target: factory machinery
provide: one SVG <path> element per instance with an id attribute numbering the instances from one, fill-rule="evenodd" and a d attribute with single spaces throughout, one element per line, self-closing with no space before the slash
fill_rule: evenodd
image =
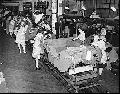
<path id="1" fill-rule="evenodd" d="M 65 87 L 68 91 L 70 93 L 107 93 L 108 91 L 102 85 L 98 83 L 99 79 L 99 77 L 98 72 L 93 69 L 96 67 L 96 63 L 100 61 L 101 56 L 101 52 L 100 49 L 93 46 L 78 45 L 81 43 L 71 41 L 71 38 L 61 38 L 59 39 L 49 39 L 45 40 L 45 46 L 44 44 L 45 49 L 45 53 L 42 59 L 42 66 L 43 64 L 44 68 L 48 68 L 45 70 L 49 70 L 52 76 L 53 74 Z"/>

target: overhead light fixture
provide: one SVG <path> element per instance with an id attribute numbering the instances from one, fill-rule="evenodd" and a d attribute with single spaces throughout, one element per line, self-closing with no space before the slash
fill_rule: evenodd
<path id="1" fill-rule="evenodd" d="M 116 8 L 115 7 L 111 7 L 112 10 L 115 11 L 116 11 Z"/>

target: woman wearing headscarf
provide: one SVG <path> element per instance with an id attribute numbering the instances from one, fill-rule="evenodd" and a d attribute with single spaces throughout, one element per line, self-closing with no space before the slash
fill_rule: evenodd
<path id="1" fill-rule="evenodd" d="M 15 41 L 18 45 L 18 47 L 20 51 L 21 54 L 21 49 L 20 44 L 22 46 L 24 53 L 26 53 L 25 48 L 25 34 L 28 27 L 28 25 L 25 25 L 25 22 L 23 20 L 20 25 L 20 29 L 19 27 L 17 34 L 16 35 L 16 41 Z"/>
<path id="2" fill-rule="evenodd" d="M 44 38 L 43 33 L 41 32 L 39 33 L 38 33 L 34 39 L 33 49 L 32 56 L 34 59 L 35 57 L 36 65 L 36 69 L 38 69 L 39 68 L 38 61 L 41 57 L 41 56 L 44 52 L 43 48 Z"/>
<path id="3" fill-rule="evenodd" d="M 85 40 L 85 35 L 84 31 L 80 28 L 78 28 L 79 33 L 80 33 L 77 37 L 72 40 L 74 40 L 78 39 L 82 41 L 83 44 Z"/>

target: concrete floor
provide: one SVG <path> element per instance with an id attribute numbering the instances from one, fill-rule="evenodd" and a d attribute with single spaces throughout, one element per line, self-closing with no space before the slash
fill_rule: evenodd
<path id="1" fill-rule="evenodd" d="M 52 75 L 50 75 L 49 71 L 47 71 L 43 69 L 39 70 L 35 70 L 35 62 L 31 55 L 31 53 L 27 48 L 27 52 L 25 55 L 24 53 L 20 54 L 17 46 L 15 43 L 13 38 L 12 38 L 8 35 L 1 29 L 0 32 L 0 62 L 2 63 L 0 66 L 0 71 L 2 71 L 4 73 L 5 79 L 6 84 L 7 92 L 16 93 L 67 93 L 67 92 L 64 88 L 59 82 L 59 81 L 55 79 Z M 105 69 L 103 72 L 100 83 L 107 88 L 110 92 L 111 93 L 118 93 L 119 91 L 119 77 L 114 75 L 109 71 Z"/>
<path id="2" fill-rule="evenodd" d="M 13 38 L 12 38 L 8 35 L 4 33 L 0 33 L 0 62 L 4 63 L 0 65 L 0 69 L 4 74 L 6 84 L 7 92 L 14 93 L 67 93 L 67 92 L 58 80 L 57 80 L 47 71 L 43 69 L 39 70 L 35 70 L 35 62 L 31 55 L 31 51 L 30 53 L 27 49 L 27 53 L 25 55 L 24 53 L 20 54 L 16 44 L 15 43 Z M 2 30 L 1 32 L 3 32 Z M 6 92 L 5 90 L 4 92 Z"/>
<path id="3" fill-rule="evenodd" d="M 105 69 L 104 70 L 102 74 L 100 79 L 102 79 L 98 82 L 100 83 L 111 93 L 119 93 L 119 79 L 118 75 L 113 75 L 115 74 L 111 73 L 112 72 Z"/>

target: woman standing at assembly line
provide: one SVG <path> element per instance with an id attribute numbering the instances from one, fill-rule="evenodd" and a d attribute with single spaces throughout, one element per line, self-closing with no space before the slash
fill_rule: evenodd
<path id="1" fill-rule="evenodd" d="M 102 55 L 100 63 L 98 64 L 99 68 L 99 75 L 101 75 L 103 70 L 103 65 L 105 65 L 107 60 L 107 56 L 105 51 L 106 49 L 105 43 L 104 39 L 99 39 L 101 38 L 97 35 L 94 35 L 94 39 L 93 43 L 90 44 L 96 46 L 94 47 L 99 47 L 101 49 Z"/>
<path id="2" fill-rule="evenodd" d="M 11 36 L 12 36 L 15 23 L 15 20 L 16 19 L 12 18 L 9 24 L 9 32 Z"/>
<path id="3" fill-rule="evenodd" d="M 82 40 L 80 41 L 84 44 L 86 37 L 85 39 L 85 34 L 83 30 L 79 27 L 78 30 L 80 34 L 75 38 L 72 40 L 78 40 L 76 39 Z"/>
<path id="4" fill-rule="evenodd" d="M 9 16 L 6 21 L 6 33 L 9 34 L 9 25 L 11 18 L 11 16 Z"/>
<path id="5" fill-rule="evenodd" d="M 38 60 L 42 57 L 41 56 L 44 52 L 43 48 L 44 38 L 43 32 L 39 32 L 41 33 L 38 33 L 34 39 L 33 49 L 32 56 L 34 59 L 35 57 L 36 65 L 36 69 L 40 69 L 39 68 Z"/>
<path id="6" fill-rule="evenodd" d="M 18 31 L 16 35 L 16 40 L 15 41 L 18 45 L 19 51 L 20 49 L 20 54 L 22 52 L 21 49 L 20 44 L 22 46 L 24 53 L 26 53 L 25 48 L 25 34 L 28 27 L 29 26 L 24 24 L 26 23 L 23 21 L 21 21 L 20 28 L 16 31 Z"/>

